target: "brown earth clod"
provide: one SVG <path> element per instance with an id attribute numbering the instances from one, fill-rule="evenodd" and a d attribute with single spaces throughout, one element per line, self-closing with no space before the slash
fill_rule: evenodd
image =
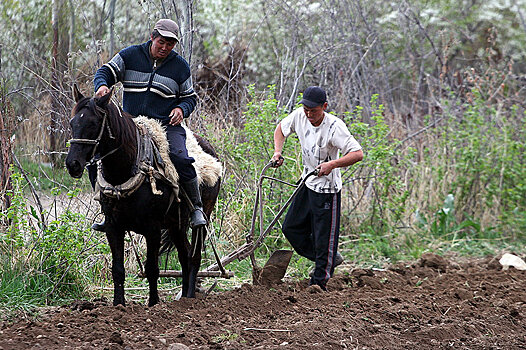
<path id="1" fill-rule="evenodd" d="M 37 318 L 25 315 L 0 323 L 0 349 L 214 349 L 246 349 L 250 348 L 273 349 L 344 349 L 348 348 L 371 349 L 518 349 L 526 347 L 526 324 L 522 321 L 526 311 L 525 271 L 513 269 L 506 271 L 490 268 L 487 260 L 472 259 L 458 263 L 456 268 L 445 259 L 427 255 L 415 265 L 398 264 L 395 269 L 377 270 L 356 269 L 348 273 L 339 273 L 330 280 L 325 291 L 308 286 L 308 281 L 287 281 L 272 287 L 245 284 L 233 290 L 212 293 L 205 299 L 185 299 L 162 303 L 154 308 L 131 302 L 126 307 L 116 308 L 107 300 L 78 301 L 69 306 L 43 309 Z"/>

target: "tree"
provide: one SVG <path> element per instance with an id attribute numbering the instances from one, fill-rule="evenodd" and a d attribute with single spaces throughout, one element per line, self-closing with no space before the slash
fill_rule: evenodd
<path id="1" fill-rule="evenodd" d="M 1 197 L 0 204 L 0 209 L 8 208 L 10 205 L 10 198 L 6 192 L 12 189 L 9 168 L 11 163 L 11 143 L 10 138 L 11 132 L 10 127 L 11 123 L 7 119 L 9 115 L 7 112 L 7 105 L 5 85 L 2 69 L 2 49 L 3 47 L 0 43 L 0 123 L 0 193 Z"/>

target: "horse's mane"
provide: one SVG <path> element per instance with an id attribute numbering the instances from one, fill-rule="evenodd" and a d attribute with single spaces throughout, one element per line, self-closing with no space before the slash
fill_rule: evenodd
<path id="1" fill-rule="evenodd" d="M 127 147 L 123 147 L 123 150 L 131 157 L 135 156 L 137 148 L 137 139 L 136 126 L 130 114 L 123 111 L 111 101 L 110 101 L 105 109 L 108 115 L 108 120 L 112 134 L 115 139 L 116 143 Z M 90 101 L 90 97 L 84 97 L 77 103 L 72 112 L 73 116 L 81 109 L 88 105 Z"/>

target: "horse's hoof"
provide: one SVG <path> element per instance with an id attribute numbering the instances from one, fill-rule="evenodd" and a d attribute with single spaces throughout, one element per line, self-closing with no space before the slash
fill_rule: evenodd
<path id="1" fill-rule="evenodd" d="M 158 304 L 159 302 L 159 300 L 155 300 L 157 301 L 153 300 L 152 302 L 151 298 L 148 303 L 148 307 L 152 307 Z"/>

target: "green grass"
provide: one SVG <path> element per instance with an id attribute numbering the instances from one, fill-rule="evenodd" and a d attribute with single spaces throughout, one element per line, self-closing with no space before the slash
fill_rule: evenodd
<path id="1" fill-rule="evenodd" d="M 446 237 L 434 237 L 423 232 L 417 232 L 399 237 L 395 240 L 391 240 L 387 237 L 378 237 L 364 235 L 358 242 L 350 242 L 344 238 L 340 240 L 340 251 L 347 260 L 358 266 L 381 267 L 401 261 L 416 261 L 424 252 L 432 252 L 441 255 L 446 255 L 460 257 L 475 257 L 494 256 L 504 251 L 513 252 L 517 254 L 526 254 L 526 238 L 505 237 L 505 235 L 495 238 L 493 233 L 488 237 L 465 237 L 457 239 L 453 239 Z"/>
<path id="2" fill-rule="evenodd" d="M 79 187 L 87 189 L 90 188 L 89 180 L 87 175 L 87 171 L 85 171 L 81 179 L 73 179 L 68 173 L 64 165 L 59 168 L 54 168 L 48 163 L 38 163 L 30 160 L 30 158 L 18 156 L 21 166 L 25 174 L 37 191 L 49 191 L 55 188 L 64 188 Z"/>
<path id="3" fill-rule="evenodd" d="M 84 214 L 66 210 L 56 218 L 42 219 L 28 203 L 25 191 L 27 185 L 25 177 L 11 167 L 11 177 L 13 189 L 8 192 L 12 205 L 7 209 L 0 212 L 0 309 L 7 318 L 18 312 L 26 312 L 36 307 L 50 305 L 59 305 L 69 300 L 89 297 L 89 284 L 98 282 L 98 278 L 94 275 L 100 268 L 102 260 L 98 258 L 103 254 L 107 254 L 108 250 L 89 230 L 89 223 Z M 57 191 L 57 186 L 52 191 Z"/>
<path id="4" fill-rule="evenodd" d="M 0 310 L 2 310 L 2 318 L 8 319 L 20 312 L 31 313 L 38 307 L 50 305 L 59 305 L 72 300 L 86 297 L 87 285 L 77 278 L 72 279 L 71 276 L 66 276 L 62 281 L 58 282 L 56 272 L 51 268 L 33 269 L 36 264 L 32 263 L 24 264 L 20 261 L 13 265 L 4 255 L 1 262 L 2 268 L 0 275 Z"/>

